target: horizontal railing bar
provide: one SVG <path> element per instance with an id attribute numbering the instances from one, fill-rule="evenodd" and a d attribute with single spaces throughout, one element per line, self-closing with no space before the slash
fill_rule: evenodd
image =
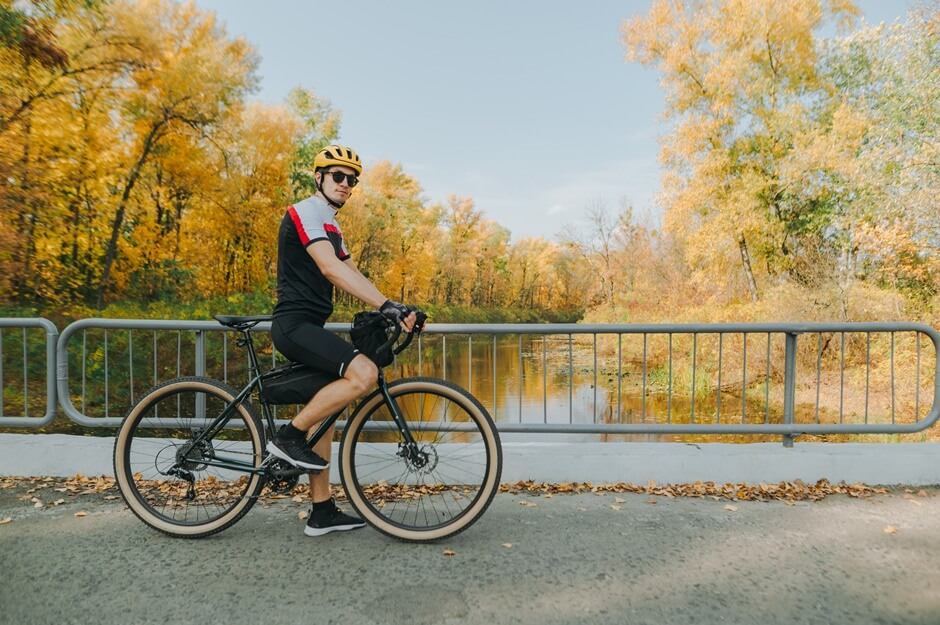
<path id="1" fill-rule="evenodd" d="M 796 334 L 838 332 L 892 332 L 913 331 L 925 333 L 940 342 L 940 334 L 930 325 L 914 322 L 811 322 L 801 323 L 774 322 L 770 323 L 662 324 L 460 324 L 427 324 L 425 332 L 437 334 L 646 334 L 705 334 L 762 333 Z M 332 325 L 337 329 L 348 329 L 349 324 L 327 324 L 327 329 Z"/>
<path id="2" fill-rule="evenodd" d="M 522 334 L 540 335 L 549 334 L 669 334 L 790 333 L 796 334 L 838 332 L 899 332 L 908 331 L 925 333 L 940 344 L 940 334 L 930 325 L 914 322 L 816 322 L 798 323 L 775 322 L 769 323 L 665 324 L 446 324 L 428 323 L 425 327 L 426 334 L 489 334 L 493 335 Z M 66 340 L 70 334 L 85 328 L 196 330 L 226 331 L 230 329 L 214 321 L 105 319 L 89 318 L 73 322 L 60 334 L 60 341 Z M 329 323 L 325 326 L 327 330 L 343 332 L 350 329 L 351 323 Z M 260 322 L 253 329 L 270 332 L 271 322 Z"/>

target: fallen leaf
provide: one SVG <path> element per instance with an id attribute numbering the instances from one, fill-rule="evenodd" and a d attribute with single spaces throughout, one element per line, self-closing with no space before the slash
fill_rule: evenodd
<path id="1" fill-rule="evenodd" d="M 657 503 L 657 499 L 654 498 L 654 497 L 650 497 L 647 499 L 647 503 L 650 504 L 655 504 Z"/>
<path id="2" fill-rule="evenodd" d="M 615 503 L 621 504 L 626 503 L 626 500 L 622 498 L 618 497 L 615 498 Z"/>
<path id="3" fill-rule="evenodd" d="M 55 501 L 54 501 L 52 505 L 57 506 L 62 504 L 65 503 L 65 499 L 60 499 Z"/>
<path id="4" fill-rule="evenodd" d="M 892 525 L 887 525 L 884 529 L 884 533 L 895 534 L 898 532 L 898 528 Z"/>
<path id="5" fill-rule="evenodd" d="M 453 551 L 448 549 L 443 552 L 443 556 L 448 557 L 454 556 L 457 554 Z"/>
<path id="6" fill-rule="evenodd" d="M 525 501 L 521 501 L 520 504 L 521 505 L 525 507 L 529 507 L 533 508 L 538 507 L 538 504 L 531 502 Z"/>
<path id="7" fill-rule="evenodd" d="M 585 512 L 587 509 L 583 507 L 579 507 L 578 510 L 578 511 L 583 512 Z"/>
<path id="8" fill-rule="evenodd" d="M 735 506 L 728 504 L 723 507 L 724 510 L 732 511 L 733 512 L 738 510 L 739 509 Z"/>
<path id="9" fill-rule="evenodd" d="M 45 507 L 44 506 L 44 504 L 40 501 L 36 500 L 34 504 L 34 508 L 38 508 L 37 509 Z"/>
<path id="10" fill-rule="evenodd" d="M 621 506 L 613 505 L 610 506 L 610 510 L 611 509 L 615 511 L 619 511 L 621 510 Z"/>
<path id="11" fill-rule="evenodd" d="M 7 517 L 1 520 L 0 521 L 0 525 L 3 525 L 11 523 L 13 519 L 11 518 L 13 517 Z"/>
<path id="12" fill-rule="evenodd" d="M 297 495 L 292 498 L 292 501 L 296 503 L 303 503 L 305 499 L 302 495 Z"/>
<path id="13" fill-rule="evenodd" d="M 543 495 L 543 498 L 548 499 L 552 499 L 553 497 L 554 496 L 550 493 Z"/>
<path id="14" fill-rule="evenodd" d="M 83 511 L 79 511 L 74 514 L 75 517 L 79 517 L 79 518 L 87 516 L 87 512 Z"/>
<path id="15" fill-rule="evenodd" d="M 309 515 L 309 511 L 303 510 L 305 511 L 300 511 L 298 514 L 298 519 L 301 520 L 305 520 L 307 519 Z"/>
<path id="16" fill-rule="evenodd" d="M 503 547 L 508 549 L 512 547 L 513 546 L 512 543 L 503 543 L 502 546 Z"/>

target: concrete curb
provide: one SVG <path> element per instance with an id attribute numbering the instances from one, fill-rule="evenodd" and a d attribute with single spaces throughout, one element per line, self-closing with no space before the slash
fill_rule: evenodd
<path id="1" fill-rule="evenodd" d="M 631 483 L 644 484 L 651 480 L 661 483 L 689 483 L 697 481 L 723 483 L 751 483 L 801 480 L 812 483 L 824 478 L 834 483 L 929 485 L 940 484 L 940 443 L 868 444 L 797 443 L 790 449 L 776 443 L 726 444 L 626 443 L 504 443 L 503 483 L 524 480 L 551 482 Z M 69 477 L 79 473 L 88 476 L 113 476 L 112 458 L 113 438 L 47 434 L 0 434 L 0 475 Z M 333 480 L 339 482 L 336 466 L 331 469 Z"/>

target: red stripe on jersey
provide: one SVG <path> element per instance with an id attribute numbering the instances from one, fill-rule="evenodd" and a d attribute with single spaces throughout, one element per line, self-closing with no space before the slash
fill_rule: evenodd
<path id="1" fill-rule="evenodd" d="M 331 224 L 324 224 L 324 229 L 326 232 L 335 234 L 339 236 L 340 240 L 340 252 L 339 259 L 344 260 L 350 256 L 349 252 L 346 249 L 344 243 L 344 239 L 340 230 L 335 226 Z"/>
<path id="2" fill-rule="evenodd" d="M 303 226 L 301 219 L 293 205 L 288 208 L 289 214 L 297 232 L 302 245 L 305 246 L 311 241 Z"/>

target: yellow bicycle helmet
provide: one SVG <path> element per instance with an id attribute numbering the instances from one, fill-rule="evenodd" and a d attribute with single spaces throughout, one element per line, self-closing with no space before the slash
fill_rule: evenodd
<path id="1" fill-rule="evenodd" d="M 361 175 L 362 171 L 361 160 L 357 153 L 350 148 L 338 145 L 330 145 L 320 151 L 316 156 L 314 162 L 314 171 L 331 166 L 345 166 L 354 169 L 357 175 Z"/>

